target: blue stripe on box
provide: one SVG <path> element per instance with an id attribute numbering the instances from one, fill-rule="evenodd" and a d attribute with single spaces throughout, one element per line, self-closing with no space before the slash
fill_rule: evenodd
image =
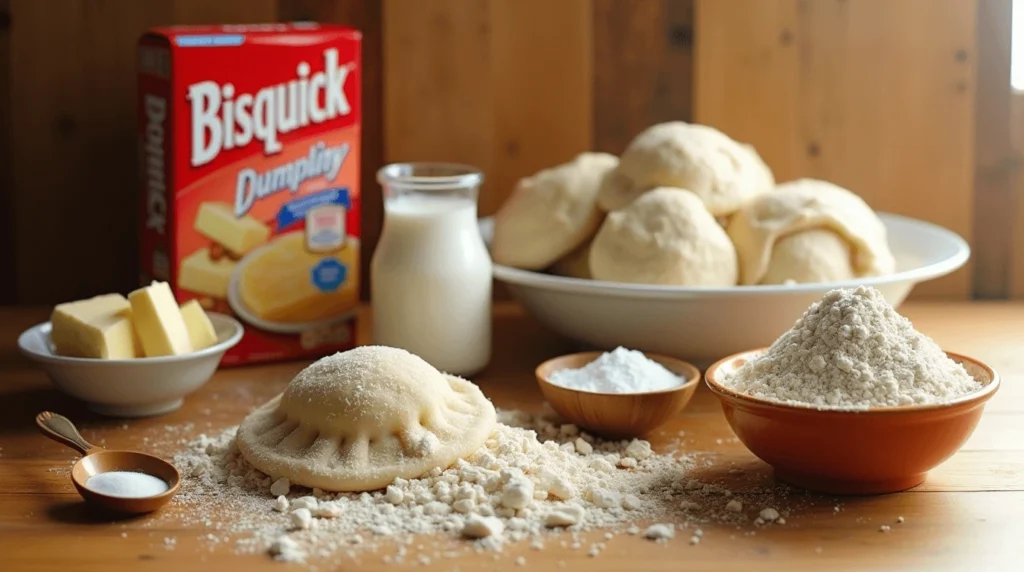
<path id="1" fill-rule="evenodd" d="M 307 212 L 315 207 L 330 204 L 342 205 L 346 210 L 350 209 L 349 188 L 341 187 L 320 192 L 302 197 L 284 204 L 276 215 L 277 229 L 283 229 L 299 220 L 304 220 Z"/>
<path id="2" fill-rule="evenodd" d="M 239 34 L 214 34 L 212 35 L 195 35 L 177 36 L 174 40 L 179 47 L 230 47 L 242 45 L 244 42 L 244 36 Z"/>

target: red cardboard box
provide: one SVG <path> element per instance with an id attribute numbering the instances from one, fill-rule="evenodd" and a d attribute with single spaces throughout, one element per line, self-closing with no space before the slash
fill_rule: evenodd
<path id="1" fill-rule="evenodd" d="M 168 281 L 180 303 L 196 297 L 207 311 L 230 313 L 246 327 L 243 339 L 222 360 L 227 365 L 326 355 L 353 346 L 359 293 L 361 33 L 346 27 L 299 23 L 234 26 L 189 26 L 152 29 L 138 43 L 138 109 L 141 181 L 141 282 Z"/>

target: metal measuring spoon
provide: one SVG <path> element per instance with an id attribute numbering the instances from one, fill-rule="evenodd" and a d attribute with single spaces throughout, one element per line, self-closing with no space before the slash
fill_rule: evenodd
<path id="1" fill-rule="evenodd" d="M 47 437 L 74 449 L 84 456 L 73 465 L 71 473 L 72 480 L 77 490 L 85 500 L 118 512 L 131 513 L 146 513 L 154 511 L 166 504 L 179 490 L 181 482 L 180 474 L 173 465 L 155 456 L 141 452 L 109 450 L 92 445 L 84 439 L 71 421 L 59 414 L 45 411 L 36 416 L 36 423 Z M 86 484 L 90 477 L 111 471 L 123 471 L 144 473 L 163 480 L 168 486 L 166 491 L 152 496 L 135 498 L 109 495 L 88 488 Z"/>

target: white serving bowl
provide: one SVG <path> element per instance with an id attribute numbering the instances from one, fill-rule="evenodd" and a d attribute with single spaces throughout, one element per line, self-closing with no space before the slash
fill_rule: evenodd
<path id="1" fill-rule="evenodd" d="M 243 333 L 242 325 L 231 317 L 216 313 L 208 313 L 217 335 L 217 344 L 185 355 L 113 360 L 67 357 L 55 354 L 50 338 L 51 322 L 45 322 L 29 328 L 19 336 L 18 345 L 22 353 L 41 365 L 55 385 L 61 390 L 85 402 L 91 410 L 104 415 L 118 417 L 142 417 L 167 413 L 181 407 L 185 396 L 204 385 L 212 376 L 225 352 L 239 342 Z"/>
<path id="2" fill-rule="evenodd" d="M 887 229 L 889 243 L 897 264 L 897 273 L 845 282 L 770 286 L 739 286 L 727 288 L 680 287 L 617 283 L 562 277 L 494 264 L 494 277 L 505 284 L 531 315 L 552 330 L 588 346 L 609 350 L 619 345 L 645 352 L 666 355 L 705 365 L 728 355 L 769 345 L 792 325 L 812 303 L 834 288 L 867 285 L 877 288 L 894 307 L 903 302 L 915 284 L 945 275 L 963 266 L 970 256 L 969 246 L 960 236 L 937 225 L 893 214 L 878 213 Z M 492 235 L 493 219 L 481 219 L 481 232 L 488 243 Z"/>

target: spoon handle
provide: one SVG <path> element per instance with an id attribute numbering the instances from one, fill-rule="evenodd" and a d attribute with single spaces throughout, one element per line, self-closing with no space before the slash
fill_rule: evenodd
<path id="1" fill-rule="evenodd" d="M 71 421 L 64 416 L 48 411 L 43 411 L 36 416 L 36 422 L 44 434 L 51 439 L 75 449 L 85 456 L 99 448 L 86 441 Z"/>

